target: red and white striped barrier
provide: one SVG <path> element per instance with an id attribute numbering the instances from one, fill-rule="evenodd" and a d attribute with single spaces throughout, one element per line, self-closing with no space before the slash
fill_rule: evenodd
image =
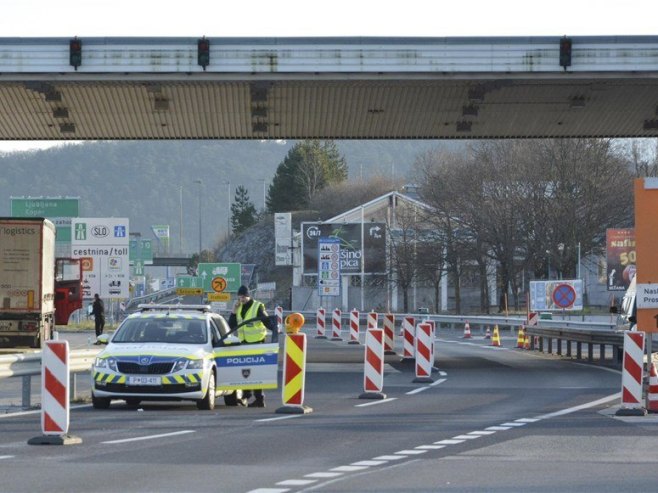
<path id="1" fill-rule="evenodd" d="M 394 348 L 395 344 L 394 338 L 395 336 L 395 315 L 388 313 L 384 315 L 383 323 L 384 335 L 384 353 L 388 355 L 395 354 Z"/>
<path id="2" fill-rule="evenodd" d="M 527 321 L 526 325 L 529 326 L 534 326 L 538 325 L 539 318 L 539 314 L 536 312 L 529 312 L 527 316 Z"/>
<path id="3" fill-rule="evenodd" d="M 432 346 L 433 332 L 431 324 L 425 321 L 416 325 L 415 350 L 415 376 L 414 383 L 428 383 L 433 382 L 431 375 L 433 361 L 432 352 Z"/>
<path id="4" fill-rule="evenodd" d="M 650 363 L 650 371 L 649 384 L 647 392 L 647 410 L 653 412 L 658 412 L 658 374 L 655 363 Z"/>
<path id="5" fill-rule="evenodd" d="M 616 414 L 625 416 L 634 415 L 642 415 L 646 414 L 646 410 L 642 405 L 642 389 L 645 339 L 645 333 L 638 331 L 624 331 L 624 348 L 622 378 L 622 391 L 621 406 Z"/>
<path id="6" fill-rule="evenodd" d="M 367 314 L 367 330 L 374 329 L 376 329 L 378 324 L 378 313 L 372 311 Z"/>
<path id="7" fill-rule="evenodd" d="M 68 341 L 51 340 L 45 342 L 42 354 L 41 389 L 42 400 L 41 409 L 41 429 L 43 436 L 28 440 L 28 444 L 67 444 L 82 443 L 80 438 L 68 436 L 70 407 L 69 400 L 70 377 L 69 368 L 69 348 Z"/>
<path id="8" fill-rule="evenodd" d="M 402 359 L 404 360 L 415 359 L 415 317 L 404 317 L 401 325 L 402 329 L 403 341 L 403 350 Z"/>
<path id="9" fill-rule="evenodd" d="M 325 334 L 326 328 L 325 312 L 324 308 L 321 307 L 317 309 L 316 316 L 316 326 L 317 332 L 316 339 L 325 339 L 327 338 Z"/>
<path id="10" fill-rule="evenodd" d="M 360 344 L 359 337 L 359 310 L 353 309 L 350 313 L 350 339 L 349 344 Z"/>
<path id="11" fill-rule="evenodd" d="M 283 321 L 283 307 L 281 306 L 276 306 L 275 309 L 275 313 L 277 320 L 277 331 L 278 333 L 282 333 Z"/>
<path id="12" fill-rule="evenodd" d="M 340 309 L 334 309 L 332 316 L 332 336 L 331 340 L 335 340 L 337 341 L 342 340 L 341 335 L 342 323 L 341 318 L 342 314 Z"/>
<path id="13" fill-rule="evenodd" d="M 371 329 L 366 331 L 366 342 L 364 364 L 364 392 L 358 397 L 364 399 L 383 399 L 387 396 L 382 393 L 383 389 L 384 349 L 384 331 L 381 329 Z"/>
<path id="14" fill-rule="evenodd" d="M 469 321 L 467 320 L 466 319 L 464 327 L 464 331 L 463 338 L 467 339 L 472 337 Z"/>
<path id="15" fill-rule="evenodd" d="M 305 372 L 306 358 L 306 350 L 307 344 L 306 335 L 302 333 L 288 334 L 285 338 L 284 349 L 285 355 L 283 367 L 283 374 L 282 397 L 283 407 L 278 408 L 275 413 L 297 414 L 306 414 L 312 412 L 312 408 L 304 405 Z"/>

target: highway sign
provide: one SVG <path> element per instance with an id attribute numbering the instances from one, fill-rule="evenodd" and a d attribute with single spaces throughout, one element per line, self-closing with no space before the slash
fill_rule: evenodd
<path id="1" fill-rule="evenodd" d="M 211 279 L 211 286 L 213 290 L 217 293 L 220 293 L 225 290 L 227 286 L 227 282 L 226 279 L 220 276 L 217 276 Z"/>
<path id="2" fill-rule="evenodd" d="M 340 255 L 341 251 L 339 238 L 331 237 L 321 237 L 318 241 L 318 292 L 319 296 L 340 296 L 340 276 L 341 272 L 340 265 Z"/>
<path id="3" fill-rule="evenodd" d="M 198 276 L 201 280 L 201 286 L 206 293 L 221 292 L 237 292 L 241 284 L 241 263 L 198 263 Z M 214 279 L 219 277 L 225 281 L 225 286 L 220 292 L 213 286 L 221 287 L 221 281 Z M 213 285 L 213 280 L 215 280 L 215 285 Z"/>
<path id="4" fill-rule="evenodd" d="M 203 289 L 201 288 L 178 288 L 177 286 L 176 290 L 176 294 L 179 295 L 185 296 L 186 295 L 194 296 L 198 296 L 203 294 Z"/>
<path id="5" fill-rule="evenodd" d="M 552 293 L 552 299 L 554 303 L 557 308 L 566 309 L 571 308 L 575 302 L 576 298 L 576 294 L 575 290 L 570 284 L 563 283 L 555 286 L 555 287 Z"/>
<path id="6" fill-rule="evenodd" d="M 530 281 L 530 310 L 535 311 L 568 310 L 582 310 L 583 306 L 582 285 L 582 280 L 552 280 L 548 281 Z"/>
<path id="7" fill-rule="evenodd" d="M 207 296 L 208 301 L 211 302 L 223 302 L 230 301 L 231 297 L 230 293 L 209 293 Z"/>

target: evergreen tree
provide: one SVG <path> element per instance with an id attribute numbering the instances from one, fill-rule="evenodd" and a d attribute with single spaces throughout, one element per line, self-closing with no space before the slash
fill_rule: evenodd
<path id="1" fill-rule="evenodd" d="M 233 235 L 238 234 L 247 229 L 256 223 L 258 219 L 258 215 L 253 202 L 249 199 L 248 190 L 243 186 L 241 185 L 237 187 L 235 194 L 235 198 L 231 206 L 231 227 Z"/>
<path id="2" fill-rule="evenodd" d="M 339 154 L 336 144 L 332 141 L 324 141 L 313 140 L 300 142 L 290 149 L 286 157 L 278 167 L 268 191 L 267 202 L 267 208 L 269 212 L 283 212 L 303 209 L 307 207 L 312 197 L 319 191 L 330 185 L 345 181 L 347 177 L 347 165 L 345 159 Z"/>

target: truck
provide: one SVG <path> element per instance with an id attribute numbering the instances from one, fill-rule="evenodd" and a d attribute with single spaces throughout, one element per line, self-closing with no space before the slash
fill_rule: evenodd
<path id="1" fill-rule="evenodd" d="M 0 348 L 41 347 L 42 342 L 52 338 L 56 320 L 68 322 L 68 318 L 72 310 L 82 307 L 81 267 L 78 259 L 55 259 L 55 245 L 56 227 L 50 220 L 43 218 L 0 218 Z M 56 318 L 56 310 L 59 305 L 62 313 Z"/>

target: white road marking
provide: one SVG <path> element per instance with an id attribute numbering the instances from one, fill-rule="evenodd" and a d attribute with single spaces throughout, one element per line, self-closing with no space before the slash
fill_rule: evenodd
<path id="1" fill-rule="evenodd" d="M 352 466 L 367 466 L 367 467 L 380 465 L 384 464 L 388 461 L 367 460 L 363 460 L 365 461 L 360 461 L 349 464 Z"/>
<path id="2" fill-rule="evenodd" d="M 431 384 L 430 383 L 430 387 L 438 385 L 448 380 L 446 378 L 442 378 Z"/>
<path id="3" fill-rule="evenodd" d="M 386 398 L 388 399 L 375 400 L 371 402 L 360 404 L 355 405 L 355 407 L 365 407 L 383 403 L 390 402 L 398 399 L 396 398 Z"/>
<path id="4" fill-rule="evenodd" d="M 515 422 L 524 423 L 533 423 L 541 420 L 537 418 L 523 418 L 515 420 Z"/>
<path id="5" fill-rule="evenodd" d="M 413 395 L 429 389 L 428 385 L 423 387 L 420 387 L 412 390 L 408 392 L 406 392 L 406 395 Z"/>
<path id="6" fill-rule="evenodd" d="M 342 473 L 338 472 L 315 472 L 317 473 L 313 473 L 305 475 L 304 476 L 304 477 L 317 478 L 331 478 L 335 477 L 342 476 Z"/>
<path id="7" fill-rule="evenodd" d="M 181 431 L 163 434 L 154 435 L 124 439 L 108 441 L 104 441 L 100 443 L 107 444 L 113 444 L 124 443 L 154 439 L 168 437 L 186 434 L 193 433 L 197 430 L 183 430 Z"/>
<path id="8" fill-rule="evenodd" d="M 4 414 L 0 414 L 0 419 L 4 418 L 37 414 L 41 413 L 41 409 L 32 410 L 15 412 L 11 412 Z M 71 410 L 91 407 L 91 404 L 83 404 L 79 405 L 71 406 L 68 408 Z"/>
<path id="9" fill-rule="evenodd" d="M 580 405 L 558 411 L 535 417 L 535 419 L 548 419 L 559 416 L 572 413 L 580 410 L 606 403 L 611 401 L 616 400 L 621 398 L 621 393 L 617 393 L 603 398 Z"/>
<path id="10" fill-rule="evenodd" d="M 317 480 L 310 479 L 308 480 L 292 479 L 294 480 L 287 480 L 276 483 L 277 485 L 286 486 L 305 486 L 317 482 Z"/>
<path id="11" fill-rule="evenodd" d="M 468 433 L 470 435 L 479 435 L 481 436 L 494 434 L 497 432 L 495 431 L 473 431 Z"/>
<path id="12" fill-rule="evenodd" d="M 385 461 L 398 460 L 404 458 L 403 456 L 395 455 L 384 455 L 382 456 L 374 457 L 373 460 L 387 460 Z"/>
<path id="13" fill-rule="evenodd" d="M 490 426 L 492 427 L 488 427 L 484 430 L 491 431 L 504 431 L 508 430 L 512 428 L 511 426 Z"/>
<path id="14" fill-rule="evenodd" d="M 352 472 L 364 470 L 369 468 L 366 466 L 341 466 L 330 469 L 330 471 L 343 472 Z"/>
<path id="15" fill-rule="evenodd" d="M 279 416 L 281 417 L 266 418 L 255 420 L 253 421 L 258 422 L 262 422 L 275 421 L 289 419 L 295 418 L 303 416 L 303 414 L 291 414 L 293 415 Z"/>
<path id="16" fill-rule="evenodd" d="M 290 489 L 288 488 L 260 488 L 252 490 L 251 490 L 246 493 L 284 493 L 290 491 Z"/>
<path id="17" fill-rule="evenodd" d="M 446 447 L 443 445 L 422 445 L 414 448 L 417 449 L 424 450 L 422 449 L 433 450 L 440 449 Z"/>
<path id="18" fill-rule="evenodd" d="M 475 439 L 480 437 L 479 435 L 463 434 L 464 435 L 460 435 L 453 437 L 453 439 L 458 440 L 470 440 Z"/>
<path id="19" fill-rule="evenodd" d="M 400 450 L 402 451 L 395 452 L 395 454 L 406 455 L 416 455 L 421 454 L 427 452 L 426 450 Z"/>
<path id="20" fill-rule="evenodd" d="M 13 458 L 16 456 L 10 455 L 2 455 L 1 457 L 0 455 L 0 459 L 8 459 Z"/>
<path id="21" fill-rule="evenodd" d="M 453 445 L 462 443 L 466 440 L 447 439 L 445 439 L 440 441 L 434 442 L 433 443 L 437 445 Z"/>
<path id="22" fill-rule="evenodd" d="M 525 426 L 523 425 L 528 424 L 525 422 L 505 422 L 507 423 L 502 423 L 501 426 L 518 427 Z"/>

